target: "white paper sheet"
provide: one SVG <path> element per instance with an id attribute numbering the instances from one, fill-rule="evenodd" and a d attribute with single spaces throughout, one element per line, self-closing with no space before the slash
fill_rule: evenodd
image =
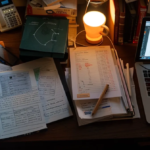
<path id="1" fill-rule="evenodd" d="M 9 71 L 0 73 L 0 139 L 16 136 L 29 133 L 32 132 L 41 130 L 46 128 L 46 125 L 42 107 L 40 100 L 40 95 L 39 97 L 38 89 L 35 78 L 34 73 L 32 70 L 23 70 L 19 71 Z"/>
<path id="2" fill-rule="evenodd" d="M 29 68 L 34 70 L 38 85 L 41 101 L 43 108 L 44 114 L 46 121 L 46 123 L 49 123 L 58 120 L 68 117 L 72 115 L 72 112 L 69 104 L 63 87 L 57 70 L 54 62 L 52 58 L 43 58 L 36 60 L 18 65 L 13 67 L 13 71 L 14 70 Z"/>
<path id="3" fill-rule="evenodd" d="M 108 85 L 109 83 L 109 88 L 107 94 L 106 92 L 105 98 L 120 97 L 121 97 L 121 93 L 115 68 L 111 51 L 109 46 L 95 46 L 91 47 L 78 47 L 75 49 L 70 49 L 71 70 L 73 96 L 73 100 L 77 100 L 98 99 L 107 83 Z M 79 96 L 83 94 L 89 94 L 89 96 L 82 98 Z"/>
<path id="4" fill-rule="evenodd" d="M 8 71 L 13 69 L 9 66 L 7 65 L 5 65 L 0 63 L 0 72 L 3 71 Z"/>
<path id="5" fill-rule="evenodd" d="M 99 118 L 99 119 L 110 116 L 116 115 L 127 114 L 127 113 L 120 98 L 110 98 L 112 99 L 108 98 L 110 99 L 103 99 L 103 100 L 102 104 L 99 107 L 99 108 L 94 116 L 91 115 L 97 102 L 97 100 L 90 100 L 78 101 L 80 100 L 75 101 L 75 106 L 77 109 L 78 114 L 81 119 L 92 119 Z"/>

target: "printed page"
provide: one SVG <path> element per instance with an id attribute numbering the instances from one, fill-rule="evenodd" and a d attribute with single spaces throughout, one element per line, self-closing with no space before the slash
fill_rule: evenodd
<path id="1" fill-rule="evenodd" d="M 43 58 L 29 62 L 16 66 L 13 67 L 13 70 L 29 68 L 34 70 L 34 71 L 38 85 L 41 101 L 43 108 L 44 114 L 46 121 L 46 123 L 49 123 L 58 120 L 68 117 L 72 115 L 72 112 L 63 87 L 57 70 L 54 62 L 52 58 Z"/>
<path id="2" fill-rule="evenodd" d="M 0 72 L 5 71 L 13 70 L 12 69 L 10 66 L 6 65 L 0 63 Z"/>
<path id="3" fill-rule="evenodd" d="M 109 83 L 109 88 L 104 98 L 121 97 L 121 93 L 117 76 L 114 64 L 113 59 L 110 48 L 109 46 L 93 46 L 91 47 L 77 47 L 75 50 L 74 48 L 70 49 L 71 70 L 72 79 L 73 99 L 73 100 L 77 100 L 98 99 L 102 93 L 103 90 L 107 83 L 108 85 Z"/>
<path id="4" fill-rule="evenodd" d="M 19 135 L 26 134 L 32 132 L 41 130 L 46 128 L 46 125 L 39 94 L 38 89 L 35 78 L 34 73 L 32 70 L 25 70 L 21 71 L 9 71 L 0 73 L 0 139 L 17 136 Z"/>
<path id="5" fill-rule="evenodd" d="M 81 119 L 93 119 L 97 118 L 101 119 L 105 117 L 107 117 L 105 118 L 112 116 L 113 118 L 113 115 L 118 115 L 127 114 L 126 110 L 125 109 L 121 100 L 121 98 L 111 98 L 107 99 L 103 99 L 102 103 L 99 107 L 97 111 L 94 116 L 91 115 L 97 102 L 97 100 L 81 100 L 83 101 L 79 100 L 75 101 L 75 105 L 77 109 L 78 114 Z"/>
<path id="6" fill-rule="evenodd" d="M 111 108 L 110 104 L 109 103 L 108 99 L 103 99 L 103 101 L 99 108 L 98 109 L 95 115 L 93 116 L 91 115 L 97 102 L 97 100 L 77 100 L 75 101 L 75 105 L 77 109 L 78 114 L 81 119 L 91 119 L 104 117 L 112 115 Z"/>

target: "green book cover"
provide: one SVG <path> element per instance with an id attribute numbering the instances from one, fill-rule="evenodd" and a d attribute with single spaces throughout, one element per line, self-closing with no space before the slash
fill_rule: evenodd
<path id="1" fill-rule="evenodd" d="M 20 47 L 20 55 L 28 55 L 29 53 L 34 56 L 38 55 L 39 56 L 44 57 L 48 55 L 53 57 L 56 58 L 63 58 L 66 48 L 68 33 L 68 19 L 64 18 L 55 18 L 47 16 L 27 16 L 25 25 L 21 42 Z"/>

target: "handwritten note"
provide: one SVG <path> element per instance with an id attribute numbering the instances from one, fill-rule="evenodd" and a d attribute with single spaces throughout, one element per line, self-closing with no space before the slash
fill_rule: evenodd
<path id="1" fill-rule="evenodd" d="M 73 98 L 74 100 L 85 99 L 98 99 L 101 94 L 106 84 L 109 84 L 109 90 L 106 95 L 105 98 L 116 97 L 120 97 L 121 95 L 120 89 L 116 72 L 114 65 L 113 59 L 111 53 L 110 47 L 109 46 L 99 47 L 101 46 L 93 47 L 77 47 L 75 50 L 73 49 L 70 50 L 71 70 L 72 80 Z M 84 94 L 89 92 L 90 96 L 91 97 L 82 98 L 78 98 L 78 94 Z"/>

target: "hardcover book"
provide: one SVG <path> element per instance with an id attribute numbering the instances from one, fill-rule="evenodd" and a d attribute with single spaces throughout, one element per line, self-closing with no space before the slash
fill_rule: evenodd
<path id="1" fill-rule="evenodd" d="M 62 58 L 64 57 L 67 44 L 68 30 L 68 20 L 64 18 L 54 18 L 46 16 L 27 16 L 27 17 L 22 38 L 20 46 L 20 56 L 42 57 L 46 57 L 47 56 L 55 58 Z"/>
<path id="2" fill-rule="evenodd" d="M 144 0 L 139 0 L 138 3 L 138 14 L 137 27 L 136 32 L 133 39 L 133 43 L 138 43 L 139 36 L 142 22 L 143 17 L 145 17 L 147 12 L 147 8 Z"/>
<path id="3" fill-rule="evenodd" d="M 125 19 L 125 1 L 123 0 L 118 0 L 119 2 L 119 8 L 120 12 L 119 17 L 119 27 L 118 31 L 119 29 L 118 34 L 118 44 L 122 45 L 124 40 L 123 37 L 124 33 Z"/>
<path id="4" fill-rule="evenodd" d="M 124 42 L 132 43 L 133 39 L 134 28 L 136 21 L 136 16 L 137 14 L 136 9 L 134 3 L 127 3 L 126 6 L 126 15 L 125 22 L 124 37 Z"/>
<path id="5" fill-rule="evenodd" d="M 115 20 L 114 33 L 114 43 L 117 44 L 118 44 L 118 37 L 119 23 L 119 19 L 120 15 L 119 17 L 120 13 L 119 4 L 118 0 L 114 0 L 115 14 Z"/>

